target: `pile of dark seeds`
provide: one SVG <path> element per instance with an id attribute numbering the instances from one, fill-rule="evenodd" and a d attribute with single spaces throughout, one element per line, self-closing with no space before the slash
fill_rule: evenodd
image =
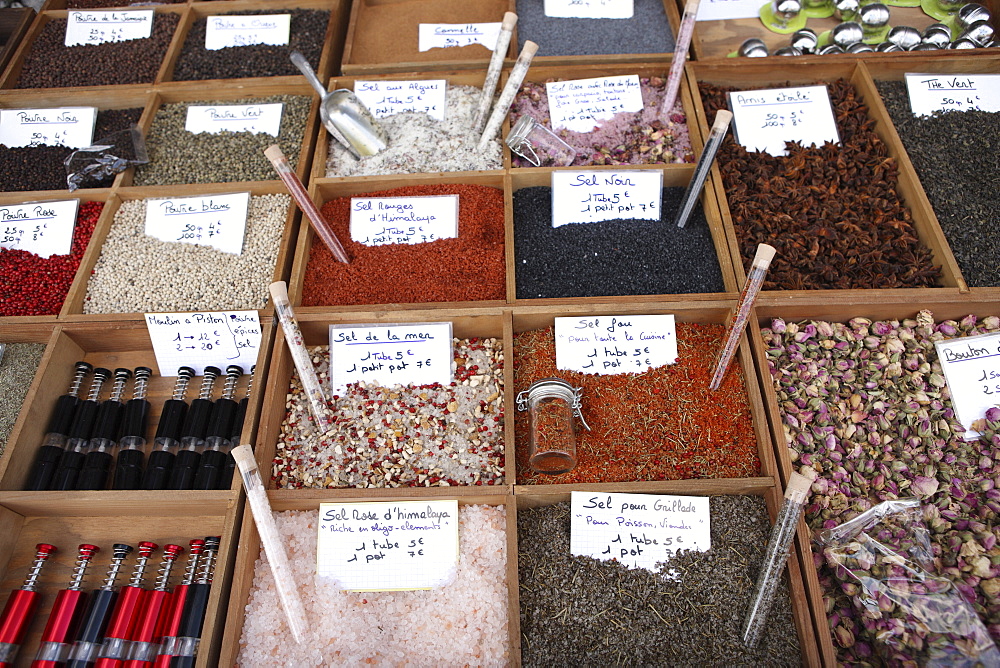
<path id="1" fill-rule="evenodd" d="M 979 111 L 949 112 L 920 117 L 913 116 L 904 82 L 880 81 L 877 86 L 910 159 L 913 164 L 967 284 L 973 287 L 1000 287 L 1000 263 L 996 260 L 1000 249 L 1000 216 L 995 201 L 995 176 L 1000 173 L 1000 113 Z"/>
<path id="2" fill-rule="evenodd" d="M 64 161 L 75 149 L 55 146 L 20 147 L 12 148 L 0 145 L 0 191 L 62 190 L 67 188 L 67 176 Z M 98 112 L 93 136 L 95 142 L 113 133 L 126 129 L 132 124 L 138 122 L 143 109 L 103 110 Z M 82 185 L 87 188 L 102 187 L 109 187 L 113 184 L 114 176 L 100 181 L 87 181 Z"/>
<path id="3" fill-rule="evenodd" d="M 188 33 L 174 69 L 173 79 L 177 81 L 299 75 L 299 70 L 290 62 L 289 53 L 294 50 L 301 52 L 312 65 L 314 69 L 318 68 L 330 11 L 294 9 L 286 12 L 278 9 L 227 13 L 226 16 L 271 14 L 286 13 L 291 15 L 288 45 L 256 45 L 207 50 L 205 44 L 208 17 L 200 18 L 193 23 Z"/>
<path id="4" fill-rule="evenodd" d="M 45 24 L 26 56 L 16 88 L 46 88 L 115 85 L 153 83 L 179 21 L 179 14 L 170 12 L 155 14 L 150 38 L 92 45 L 64 46 L 67 19 L 52 19 Z"/>
<path id="5" fill-rule="evenodd" d="M 552 227 L 551 187 L 529 187 L 517 191 L 513 194 L 516 291 L 519 299 L 537 298 L 611 296 L 721 292 L 725 290 L 714 245 L 701 206 L 697 206 L 683 229 L 672 223 L 684 192 L 683 188 L 665 188 L 662 192 L 660 221 L 623 220 Z"/>
<path id="6" fill-rule="evenodd" d="M 516 9 L 518 17 L 517 30 L 519 47 L 523 47 L 525 40 L 532 40 L 540 45 L 538 56 L 552 56 L 663 53 L 673 52 L 675 43 L 662 0 L 635 0 L 633 17 L 629 19 L 602 19 L 546 17 L 543 3 L 539 0 L 517 0 Z"/>
<path id="7" fill-rule="evenodd" d="M 711 551 L 683 553 L 664 564 L 664 570 L 675 569 L 680 575 L 674 581 L 643 569 L 630 570 L 618 563 L 570 556 L 570 503 L 518 511 L 518 561 L 523 664 L 527 666 L 575 666 L 646 665 L 669 666 L 800 666 L 802 656 L 793 622 L 787 580 L 784 576 L 758 646 L 750 651 L 743 644 L 741 630 L 771 530 L 763 498 L 751 496 L 720 496 L 711 498 Z"/>

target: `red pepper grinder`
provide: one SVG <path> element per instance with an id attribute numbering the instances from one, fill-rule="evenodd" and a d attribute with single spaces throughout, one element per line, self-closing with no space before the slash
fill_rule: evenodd
<path id="1" fill-rule="evenodd" d="M 100 550 L 96 545 L 82 544 L 78 546 L 78 556 L 68 588 L 59 591 L 49 615 L 47 623 L 42 633 L 40 644 L 34 660 L 31 664 L 32 668 L 54 668 L 61 665 L 66 661 L 72 641 L 72 635 L 81 618 L 87 599 L 87 593 L 82 590 L 84 577 L 93 557 Z"/>
<path id="2" fill-rule="evenodd" d="M 55 546 L 39 542 L 36 546 L 35 558 L 22 587 L 12 591 L 0 616 L 0 668 L 10 668 L 13 664 L 16 655 L 39 604 L 40 594 L 37 590 L 37 582 L 44 564 L 50 556 L 58 550 Z"/>

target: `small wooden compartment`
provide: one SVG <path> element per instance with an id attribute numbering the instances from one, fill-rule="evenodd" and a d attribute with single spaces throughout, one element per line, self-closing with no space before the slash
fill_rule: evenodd
<path id="1" fill-rule="evenodd" d="M 22 38 L 30 27 L 36 16 L 34 9 L 27 7 L 21 8 L 7 8 L 0 11 L 0 74 L 4 70 L 18 47 Z"/>

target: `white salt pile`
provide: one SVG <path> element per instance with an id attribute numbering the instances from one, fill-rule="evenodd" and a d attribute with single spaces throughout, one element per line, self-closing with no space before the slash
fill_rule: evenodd
<path id="1" fill-rule="evenodd" d="M 503 506 L 461 506 L 459 531 L 460 553 L 457 575 L 449 586 L 427 591 L 353 593 L 340 590 L 329 579 L 316 576 L 317 511 L 288 511 L 275 513 L 275 520 L 286 548 L 310 627 L 301 646 L 294 644 L 280 608 L 271 571 L 263 552 L 257 561 L 241 639 L 240 666 L 293 667 L 331 665 L 456 666 L 504 666 L 508 661 L 505 511 Z"/>

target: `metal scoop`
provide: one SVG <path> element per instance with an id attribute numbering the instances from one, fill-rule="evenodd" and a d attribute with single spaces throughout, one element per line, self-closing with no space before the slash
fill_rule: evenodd
<path id="1" fill-rule="evenodd" d="M 387 147 L 388 141 L 386 133 L 371 113 L 361 102 L 351 90 L 343 89 L 327 92 L 304 56 L 299 51 L 291 51 L 290 58 L 293 64 L 298 68 L 321 97 L 320 114 L 322 123 L 330 134 L 356 158 L 375 155 Z"/>

